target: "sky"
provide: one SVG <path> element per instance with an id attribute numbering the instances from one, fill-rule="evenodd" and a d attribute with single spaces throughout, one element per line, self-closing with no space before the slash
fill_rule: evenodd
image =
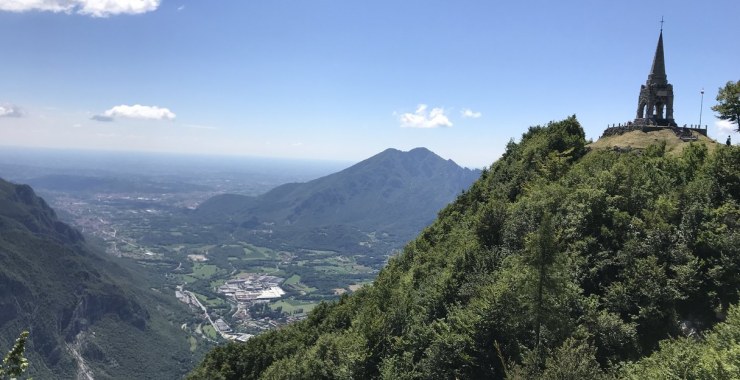
<path id="1" fill-rule="evenodd" d="M 528 127 L 576 115 L 588 137 L 596 140 L 607 125 L 634 120 L 640 86 L 647 80 L 663 18 L 666 72 L 674 88 L 674 116 L 678 124 L 699 124 L 700 113 L 711 137 L 723 142 L 730 133 L 737 142 L 740 137 L 728 123 L 718 121 L 711 110 L 718 88 L 730 80 L 740 80 L 739 1 L 633 0 L 616 1 L 360 0 L 0 0 L 0 33 L 3 43 L 0 67 L 0 145 L 127 151 L 145 151 L 351 161 L 359 161 L 388 148 L 425 147 L 464 166 L 482 168 L 499 158 L 511 138 L 518 140 Z"/>

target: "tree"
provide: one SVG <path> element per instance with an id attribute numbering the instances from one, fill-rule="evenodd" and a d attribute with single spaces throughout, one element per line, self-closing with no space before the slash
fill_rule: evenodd
<path id="1" fill-rule="evenodd" d="M 535 284 L 533 305 L 534 317 L 535 338 L 537 365 L 540 366 L 543 362 L 543 348 L 541 344 L 541 331 L 544 315 L 549 313 L 550 310 L 546 307 L 545 292 L 552 291 L 553 285 L 552 275 L 550 271 L 555 262 L 555 250 L 554 229 L 552 223 L 552 218 L 549 213 L 546 213 L 541 220 L 540 225 L 537 231 L 531 234 L 527 240 L 525 257 L 525 263 L 528 264 L 535 273 Z"/>
<path id="2" fill-rule="evenodd" d="M 740 126 L 739 122 L 740 118 L 740 80 L 736 81 L 738 82 L 728 81 L 725 86 L 720 88 L 716 98 L 718 104 L 710 108 L 714 111 L 718 113 L 718 117 L 723 120 L 727 120 L 736 125 L 738 131 L 740 132 Z"/>
<path id="3" fill-rule="evenodd" d="M 0 378 L 1 380 L 18 378 L 28 367 L 28 361 L 24 356 L 25 344 L 29 334 L 27 331 L 23 331 L 17 339 L 13 347 L 3 359 L 2 363 L 0 365 Z"/>

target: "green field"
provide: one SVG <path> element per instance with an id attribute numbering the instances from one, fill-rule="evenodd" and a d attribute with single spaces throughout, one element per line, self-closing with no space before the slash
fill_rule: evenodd
<path id="1" fill-rule="evenodd" d="M 243 249 L 246 257 L 244 258 L 247 260 L 254 260 L 275 259 L 276 257 L 275 252 L 267 248 L 262 247 L 258 247 L 247 243 L 244 243 Z"/>
<path id="2" fill-rule="evenodd" d="M 199 263 L 195 263 L 193 266 L 193 271 L 192 276 L 201 279 L 208 279 L 212 277 L 216 274 L 219 269 L 216 265 Z"/>
<path id="3" fill-rule="evenodd" d="M 310 287 L 300 282 L 302 276 L 295 274 L 290 277 L 284 281 L 283 286 L 290 287 L 300 292 L 309 293 L 316 291 L 317 289 L 313 287 Z"/>
<path id="4" fill-rule="evenodd" d="M 284 284 L 287 285 L 295 285 L 299 283 L 302 276 L 295 274 L 293 275 L 284 281 Z"/>
<path id="5" fill-rule="evenodd" d="M 223 299 L 219 298 L 209 298 L 204 295 L 197 293 L 193 292 L 200 302 L 204 304 L 207 307 L 221 306 L 225 304 L 226 303 Z"/>
<path id="6" fill-rule="evenodd" d="M 258 268 L 259 269 L 258 271 L 260 272 L 269 274 L 273 275 L 277 275 L 282 272 L 279 268 L 273 267 L 265 267 L 263 266 Z"/>
<path id="7" fill-rule="evenodd" d="M 347 274 L 356 273 L 353 271 L 349 268 L 342 266 L 336 266 L 322 265 L 320 266 L 315 266 L 314 268 L 315 270 L 329 273 L 342 274 Z"/>
<path id="8" fill-rule="evenodd" d="M 219 338 L 217 333 L 215 329 L 209 324 L 202 326 L 202 330 L 205 335 L 209 338 L 213 340 L 217 340 Z"/>
<path id="9" fill-rule="evenodd" d="M 318 305 L 318 303 L 306 301 L 297 300 L 293 299 L 288 299 L 284 300 L 281 300 L 271 303 L 270 308 L 275 311 L 278 307 L 282 307 L 282 311 L 288 314 L 292 314 L 299 309 L 303 309 L 303 313 L 307 313 Z"/>
<path id="10" fill-rule="evenodd" d="M 180 279 L 180 281 L 187 283 L 185 284 L 189 284 L 198 281 L 198 279 L 188 274 L 180 274 L 175 276 Z"/>

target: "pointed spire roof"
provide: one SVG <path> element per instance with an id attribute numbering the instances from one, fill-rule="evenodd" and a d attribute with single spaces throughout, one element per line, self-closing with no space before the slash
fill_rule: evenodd
<path id="1" fill-rule="evenodd" d="M 651 71 L 648 77 L 648 82 L 650 83 L 663 84 L 667 83 L 667 78 L 665 68 L 665 64 L 663 44 L 662 27 L 661 30 L 655 54 L 652 65 Z"/>

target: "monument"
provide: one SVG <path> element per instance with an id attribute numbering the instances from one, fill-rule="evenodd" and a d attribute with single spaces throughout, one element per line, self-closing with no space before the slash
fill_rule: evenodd
<path id="1" fill-rule="evenodd" d="M 665 129 L 670 129 L 684 140 L 695 140 L 694 132 L 707 136 L 706 128 L 696 125 L 679 127 L 674 120 L 673 111 L 673 103 L 674 99 L 673 86 L 668 82 L 665 67 L 662 20 L 661 27 L 657 45 L 650 72 L 645 84 L 641 85 L 638 100 L 636 116 L 634 120 L 621 124 L 608 126 L 601 137 L 616 135 L 637 130 L 647 132 Z"/>
<path id="2" fill-rule="evenodd" d="M 642 125 L 650 125 L 668 127 L 675 127 L 677 126 L 673 118 L 673 86 L 667 80 L 664 55 L 662 29 L 661 29 L 655 54 L 653 60 L 652 67 L 645 84 L 641 86 L 638 103 L 637 115 L 633 124 Z"/>

